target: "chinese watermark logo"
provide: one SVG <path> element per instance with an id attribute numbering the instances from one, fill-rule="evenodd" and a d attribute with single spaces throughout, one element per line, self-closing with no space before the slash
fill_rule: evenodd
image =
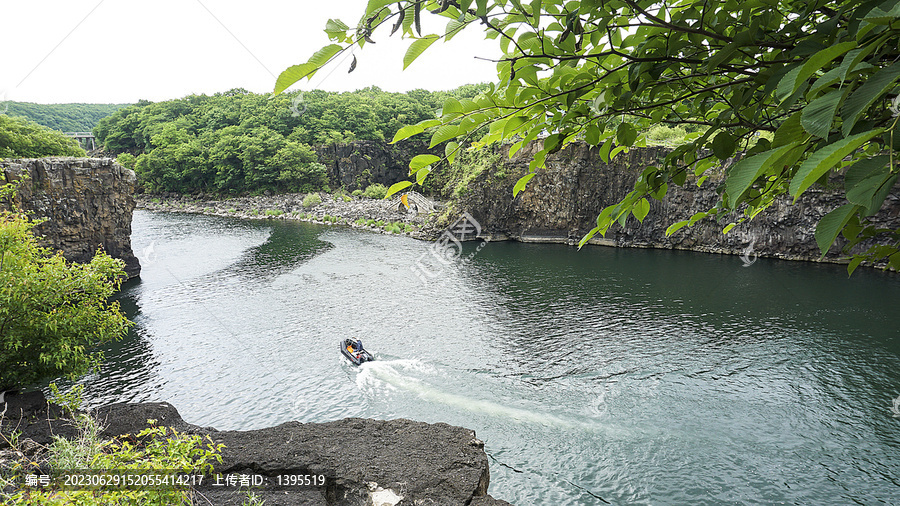
<path id="1" fill-rule="evenodd" d="M 446 267 L 459 260 L 463 264 L 468 263 L 488 242 L 483 240 L 473 253 L 462 259 L 462 241 L 479 238 L 481 231 L 481 227 L 478 221 L 468 213 L 464 213 L 459 219 L 444 231 L 432 245 L 416 260 L 415 265 L 410 267 L 414 274 L 424 283 L 439 276 Z"/>
<path id="2" fill-rule="evenodd" d="M 157 255 L 155 249 L 156 240 L 153 240 L 150 245 L 142 249 L 142 254 L 139 258 L 142 264 L 147 265 L 151 265 L 155 263 L 157 259 Z"/>
<path id="3" fill-rule="evenodd" d="M 748 267 L 754 264 L 758 259 L 758 255 L 754 249 L 755 237 L 751 237 L 751 241 L 749 245 L 742 251 L 741 259 L 743 262 L 743 267 Z M 752 260 L 750 257 L 752 253 Z"/>
<path id="4" fill-rule="evenodd" d="M 899 396 L 893 401 L 893 405 L 891 409 L 894 418 L 900 418 L 900 396 Z"/>
<path id="5" fill-rule="evenodd" d="M 305 101 L 303 92 L 299 92 L 292 100 L 290 109 L 292 114 L 290 115 L 293 117 L 299 117 L 307 111 L 308 107 Z"/>

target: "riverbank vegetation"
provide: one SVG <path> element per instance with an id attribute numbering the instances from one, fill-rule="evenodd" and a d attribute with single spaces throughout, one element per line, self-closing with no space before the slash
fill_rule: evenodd
<path id="1" fill-rule="evenodd" d="M 0 186 L 0 210 L 4 206 L 12 207 L 12 211 L 0 211 L 0 392 L 7 389 L 28 386 L 43 380 L 64 376 L 75 378 L 96 369 L 104 356 L 93 348 L 101 343 L 121 339 L 131 324 L 121 312 L 118 303 L 108 300 L 118 289 L 125 276 L 123 262 L 99 251 L 88 264 L 68 263 L 60 254 L 39 246 L 32 231 L 37 224 L 15 208 L 12 199 L 17 186 L 10 184 Z"/>
<path id="2" fill-rule="evenodd" d="M 73 438 L 54 435 L 52 443 L 46 446 L 22 438 L 21 427 L 0 435 L 0 447 L 8 446 L 16 457 L 12 460 L 5 460 L 0 468 L 0 500 L 9 505 L 43 505 L 48 506 L 77 504 L 87 506 L 130 504 L 151 505 L 194 504 L 197 493 L 188 485 L 138 486 L 123 484 L 113 487 L 116 479 L 170 478 L 177 474 L 209 477 L 214 470 L 214 463 L 222 461 L 221 452 L 223 445 L 214 444 L 210 438 L 181 433 L 172 428 L 156 425 L 157 420 L 148 420 L 149 427 L 134 434 L 126 434 L 112 438 L 102 437 L 104 427 L 92 416 L 79 410 L 81 402 L 81 389 L 76 386 L 69 393 L 59 396 L 55 384 L 51 384 L 56 395 L 49 400 L 62 409 L 61 417 L 49 420 L 56 425 L 73 425 L 77 431 Z M 65 483 L 64 472 L 97 479 L 106 479 L 109 486 L 75 486 Z M 36 478 L 45 477 L 49 482 L 27 485 L 28 475 Z M 49 418 L 54 410 L 47 408 L 45 413 Z"/>
<path id="3" fill-rule="evenodd" d="M 85 152 L 74 139 L 24 118 L 0 114 L 0 158 L 32 158 L 50 156 L 85 156 Z"/>
<path id="4" fill-rule="evenodd" d="M 323 189 L 327 183 L 325 167 L 318 163 L 313 146 L 364 140 L 382 141 L 391 139 L 402 127 L 435 117 L 440 104 L 448 97 L 471 98 L 485 87 L 468 85 L 446 92 L 412 91 L 408 93 L 389 93 L 373 87 L 349 93 L 335 93 L 322 91 L 298 92 L 273 97 L 238 89 L 212 95 L 196 95 L 157 103 L 143 102 L 122 109 L 100 121 L 93 133 L 106 150 L 119 155 L 119 161 L 136 172 L 141 186 L 148 192 L 200 192 L 227 195 L 265 192 L 307 192 Z"/>
<path id="5" fill-rule="evenodd" d="M 894 151 L 900 147 L 900 99 L 896 98 L 900 76 L 900 12 L 892 2 L 808 2 L 797 0 L 713 3 L 691 0 L 662 4 L 650 0 L 507 2 L 402 0 L 398 2 L 369 2 L 357 25 L 329 19 L 325 30 L 332 43 L 315 52 L 306 62 L 288 68 L 277 78 L 274 90 L 278 94 L 353 49 L 387 31 L 412 40 L 402 62 L 411 66 L 436 40 L 450 40 L 462 30 L 483 30 L 485 39 L 497 39 L 501 53 L 496 84 L 473 100 L 446 99 L 439 117 L 400 129 L 392 141 L 428 133 L 433 147 L 446 142 L 445 160 L 452 161 L 468 143 L 512 142 L 512 153 L 536 139 L 541 146 L 531 163 L 531 171 L 516 182 L 513 193 L 521 192 L 549 156 L 577 139 L 598 147 L 605 160 L 642 141 L 655 125 L 702 127 L 701 134 L 676 147 L 659 166 L 648 166 L 635 182 L 634 189 L 599 214 L 595 228 L 582 238 L 581 244 L 632 217 L 642 222 L 650 208 L 649 199 L 663 200 L 670 185 L 685 186 L 691 173 L 700 178 L 700 184 L 739 154 L 742 158 L 728 168 L 725 184 L 715 186 L 720 199 L 709 209 L 669 227 L 667 235 L 704 219 L 719 220 L 735 211 L 742 214 L 735 222 L 721 223 L 724 233 L 764 211 L 784 194 L 795 200 L 814 185 L 827 183 L 830 175 L 842 174 L 845 199 L 819 221 L 814 236 L 824 256 L 840 234 L 847 238 L 846 249 L 877 236 L 879 243 L 852 259 L 850 272 L 863 261 L 886 261 L 900 269 L 900 230 L 883 230 L 872 219 L 900 176 Z M 420 16 L 435 15 L 448 20 L 444 33 L 422 34 Z M 422 184 L 436 159 L 422 158 L 411 163 L 411 174 Z M 410 186 L 405 182 L 393 187 L 396 192 Z"/>

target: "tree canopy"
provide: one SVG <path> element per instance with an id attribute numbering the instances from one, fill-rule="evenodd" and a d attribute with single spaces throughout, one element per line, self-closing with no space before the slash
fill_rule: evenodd
<path id="1" fill-rule="evenodd" d="M 77 141 L 60 133 L 21 117 L 13 117 L 6 115 L 0 115 L 0 158 L 31 158 L 49 156 L 85 156 L 84 150 L 79 147 Z"/>
<path id="2" fill-rule="evenodd" d="M 23 102 L 7 101 L 0 104 L 0 109 L 6 107 L 6 113 L 10 116 L 18 116 L 23 117 L 54 130 L 66 132 L 76 131 L 87 132 L 92 130 L 101 119 L 115 112 L 128 104 L 89 104 L 79 103 L 57 104 L 42 104 Z"/>
<path id="3" fill-rule="evenodd" d="M 415 90 L 407 94 L 385 92 L 375 87 L 348 93 L 337 93 L 321 91 L 299 92 L 272 97 L 239 89 L 213 95 L 197 95 L 156 103 L 142 101 L 101 120 L 94 130 L 95 137 L 110 151 L 124 154 L 119 160 L 135 170 L 142 185 L 150 191 L 209 192 L 226 194 L 260 191 L 311 191 L 320 189 L 327 183 L 325 167 L 318 163 L 313 146 L 361 140 L 390 140 L 402 127 L 436 117 L 435 113 L 445 98 L 452 96 L 471 97 L 486 87 L 468 86 L 448 92 L 434 92 Z"/>
<path id="4" fill-rule="evenodd" d="M 757 0 L 710 2 L 695 0 L 533 0 L 370 0 L 359 22 L 352 27 L 339 20 L 329 20 L 324 30 L 333 43 L 317 51 L 307 62 L 286 69 L 276 80 L 276 93 L 311 75 L 354 45 L 363 46 L 388 29 L 412 40 L 402 62 L 408 67 L 438 40 L 448 41 L 462 30 L 479 28 L 500 47 L 496 83 L 475 99 L 446 99 L 439 117 L 400 129 L 393 141 L 424 132 L 431 135 L 431 145 L 446 143 L 445 158 L 452 160 L 468 140 L 480 144 L 509 141 L 511 154 L 533 140 L 543 147 L 513 191 L 520 192 L 549 155 L 577 139 L 598 147 L 606 160 L 639 143 L 652 125 L 692 125 L 700 128 L 687 142 L 673 150 L 661 165 L 647 167 L 635 182 L 634 190 L 599 214 L 596 227 L 582 239 L 581 244 L 632 216 L 641 221 L 649 211 L 649 199 L 663 199 L 670 185 L 715 184 L 720 198 L 715 207 L 668 228 L 668 235 L 703 218 L 721 220 L 737 211 L 741 217 L 723 224 L 724 232 L 765 210 L 778 197 L 796 198 L 840 172 L 846 201 L 819 221 L 815 235 L 823 255 L 843 232 L 848 248 L 873 237 L 879 243 L 851 261 L 850 272 L 863 260 L 885 260 L 900 269 L 900 230 L 878 230 L 870 221 L 898 180 L 895 151 L 900 145 L 900 101 L 896 98 L 900 66 L 900 4 L 895 0 Z M 438 157 L 421 155 L 411 161 L 411 171 L 421 183 Z M 440 16 L 448 20 L 443 33 L 422 34 L 421 16 Z M 489 132 L 474 140 L 473 132 L 487 125 Z M 402 181 L 391 190 L 397 191 L 411 183 Z"/>

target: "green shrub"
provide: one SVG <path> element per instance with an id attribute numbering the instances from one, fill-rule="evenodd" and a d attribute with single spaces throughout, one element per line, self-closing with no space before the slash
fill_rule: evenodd
<path id="1" fill-rule="evenodd" d="M 359 189 L 352 191 L 351 195 L 354 196 L 358 197 L 363 195 L 363 190 Z"/>
<path id="2" fill-rule="evenodd" d="M 62 376 L 74 378 L 98 369 L 103 356 L 96 346 L 123 338 L 131 324 L 121 312 L 119 304 L 110 300 L 119 287 L 124 276 L 124 262 L 99 252 L 88 264 L 68 263 L 61 255 L 39 246 L 32 230 L 37 224 L 18 212 L 0 211 L 0 332 L 0 391 L 19 386 L 26 386 L 51 378 Z M 0 189 L 0 201 L 14 192 L 14 186 L 4 184 Z"/>
<path id="3" fill-rule="evenodd" d="M 387 193 L 387 188 L 384 184 L 376 183 L 368 186 L 363 193 L 363 196 L 374 199 L 383 199 Z"/>
<path id="4" fill-rule="evenodd" d="M 322 200 L 318 193 L 311 193 L 306 196 L 302 202 L 302 204 L 305 208 L 309 208 L 318 205 L 322 203 Z"/>
<path id="5" fill-rule="evenodd" d="M 283 211 L 275 209 L 268 209 L 264 212 L 266 216 L 279 216 L 283 214 Z"/>

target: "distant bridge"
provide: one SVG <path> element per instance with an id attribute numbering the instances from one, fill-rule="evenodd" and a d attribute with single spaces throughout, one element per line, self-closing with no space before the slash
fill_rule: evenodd
<path id="1" fill-rule="evenodd" d="M 76 139 L 79 143 L 84 149 L 88 149 L 88 144 L 90 150 L 96 149 L 95 138 L 92 132 L 64 132 L 63 134 L 69 137 Z"/>

